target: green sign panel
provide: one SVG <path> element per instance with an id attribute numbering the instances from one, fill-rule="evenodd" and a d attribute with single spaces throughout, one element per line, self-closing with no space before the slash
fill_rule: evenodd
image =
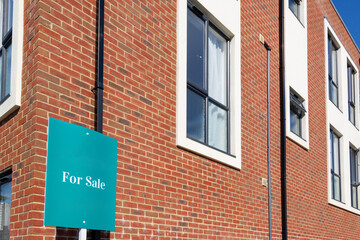
<path id="1" fill-rule="evenodd" d="M 113 231 L 115 226 L 116 186 L 117 164 L 117 140 L 94 131 L 80 126 L 64 122 L 53 118 L 49 118 L 47 161 L 46 180 L 45 209 L 45 219 L 44 224 L 48 226 L 54 226 L 76 228 L 81 228 Z"/>

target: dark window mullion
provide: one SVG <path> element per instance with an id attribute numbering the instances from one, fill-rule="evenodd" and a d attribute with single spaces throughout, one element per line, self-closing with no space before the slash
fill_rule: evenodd
<path id="1" fill-rule="evenodd" d="M 208 112 L 209 104 L 209 92 L 208 73 L 208 39 L 209 23 L 208 19 L 204 16 L 203 15 L 204 22 L 205 20 L 204 37 L 204 78 L 206 94 L 205 105 L 205 144 L 209 146 L 209 110 Z"/>
<path id="2" fill-rule="evenodd" d="M 219 102 L 213 98 L 209 96 L 208 97 L 210 102 L 217 106 L 218 107 L 223 109 L 227 111 L 228 111 L 231 109 L 227 106 L 226 106 L 223 104 Z"/>
<path id="3" fill-rule="evenodd" d="M 334 173 L 336 172 L 332 170 L 332 174 L 335 176 L 340 178 L 341 177 L 340 174 Z"/>
<path id="4" fill-rule="evenodd" d="M 333 96 L 332 89 L 332 78 L 329 73 L 329 82 L 328 83 L 329 87 L 328 85 L 329 91 L 329 99 L 332 100 L 332 94 Z"/>
<path id="5" fill-rule="evenodd" d="M 2 38 L 2 45 L 6 47 L 11 44 L 12 36 L 12 27 Z"/>

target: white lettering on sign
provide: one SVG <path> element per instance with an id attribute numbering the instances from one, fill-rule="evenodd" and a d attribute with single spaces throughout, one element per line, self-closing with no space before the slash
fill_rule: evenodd
<path id="1" fill-rule="evenodd" d="M 101 181 L 101 179 L 95 179 L 90 176 L 86 176 L 85 180 L 86 180 L 85 184 L 82 184 L 84 183 L 80 180 L 83 180 L 83 177 L 75 176 L 70 174 L 70 172 L 67 172 L 63 171 L 62 174 L 62 182 L 65 183 L 75 184 L 80 185 L 84 185 L 87 187 L 95 188 L 103 190 L 105 190 L 105 182 Z"/>
<path id="2" fill-rule="evenodd" d="M 86 179 L 86 186 L 89 187 L 98 188 L 104 190 L 105 190 L 105 184 L 103 181 L 102 183 L 100 179 L 95 180 L 91 180 L 93 179 L 89 176 L 87 176 Z"/>

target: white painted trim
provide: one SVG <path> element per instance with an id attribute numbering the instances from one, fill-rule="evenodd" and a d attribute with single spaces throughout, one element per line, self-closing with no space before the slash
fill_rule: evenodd
<path id="1" fill-rule="evenodd" d="M 286 136 L 307 150 L 309 149 L 309 120 L 310 112 L 308 106 L 308 58 L 307 51 L 308 53 L 307 30 L 307 1 L 303 0 L 301 6 L 301 13 L 302 11 L 301 21 L 296 17 L 289 7 L 288 1 L 285 1 L 285 37 L 285 82 L 286 122 Z M 303 104 L 307 112 L 303 117 L 301 122 L 302 124 L 302 135 L 301 137 L 290 131 L 290 88 L 294 90 L 303 100 Z"/>
<path id="2" fill-rule="evenodd" d="M 356 209 L 351 206 L 351 188 L 349 147 L 352 146 L 356 148 L 360 148 L 360 130 L 352 124 L 348 119 L 348 100 L 347 65 L 348 61 L 356 71 L 356 79 L 359 79 L 359 71 L 345 48 L 340 41 L 334 30 L 325 17 L 324 22 L 324 38 L 325 60 L 325 79 L 326 113 L 327 135 L 327 147 L 328 191 L 328 203 L 335 206 L 351 212 L 360 215 L 360 210 Z M 341 196 L 342 202 L 338 202 L 332 198 L 331 170 L 330 141 L 330 129 L 333 129 L 340 137 L 340 155 L 341 177 Z M 339 46 L 338 53 L 338 64 L 339 108 L 334 105 L 329 99 L 328 92 L 328 35 L 331 35 L 335 43 Z M 356 116 L 359 113 L 359 84 L 356 80 L 356 90 L 355 94 L 356 104 Z M 359 119 L 356 117 L 356 126 L 359 126 Z"/>
<path id="3" fill-rule="evenodd" d="M 187 44 L 187 0 L 179 0 L 177 3 L 177 106 L 176 114 L 177 130 L 176 140 L 178 146 L 206 157 L 233 167 L 239 169 L 241 168 L 241 46 L 240 23 L 240 1 L 226 0 L 222 3 L 222 8 L 218 8 L 218 1 L 214 0 L 206 0 L 192 1 L 192 3 L 208 14 L 210 19 L 220 25 L 220 27 L 224 27 L 223 31 L 231 37 L 230 46 L 230 79 L 231 83 L 230 94 L 231 120 L 230 118 L 231 132 L 230 140 L 231 142 L 231 155 L 222 152 L 190 139 L 186 135 L 186 124 L 187 118 L 186 114 L 187 100 L 187 82 L 186 78 L 187 68 L 186 60 Z M 238 18 L 238 21 L 233 20 Z"/>
<path id="4" fill-rule="evenodd" d="M 13 2 L 13 18 L 12 41 L 12 47 L 11 70 L 10 95 L 0 106 L 0 120 L 4 119 L 7 116 L 12 112 L 19 108 L 21 104 L 22 75 L 23 55 L 23 46 L 24 14 L 24 4 L 23 0 L 18 0 Z"/>

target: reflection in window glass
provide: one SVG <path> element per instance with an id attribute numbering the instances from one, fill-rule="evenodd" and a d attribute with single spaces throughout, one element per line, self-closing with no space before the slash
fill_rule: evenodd
<path id="1" fill-rule="evenodd" d="M 300 21 L 302 20 L 301 17 L 301 4 L 302 0 L 289 0 L 289 7 L 290 9 L 294 14 Z"/>
<path id="2" fill-rule="evenodd" d="M 328 71 L 329 91 L 329 98 L 337 107 L 338 105 L 338 76 L 337 67 L 338 69 L 337 62 L 337 49 L 331 37 L 329 35 L 328 44 Z"/>
<path id="3" fill-rule="evenodd" d="M 205 142 L 205 100 L 200 96 L 192 91 L 188 89 L 187 94 L 187 136 L 201 142 Z"/>
<path id="4" fill-rule="evenodd" d="M 0 179 L 1 183 L 0 188 L 0 239 L 2 240 L 9 239 L 10 235 L 10 216 L 11 196 L 11 174 L 8 175 Z"/>
<path id="5" fill-rule="evenodd" d="M 291 108 L 290 111 L 290 128 L 291 132 L 292 132 L 301 137 L 301 120 L 300 118 L 295 111 Z"/>
<path id="6" fill-rule="evenodd" d="M 12 28 L 13 18 L 12 14 L 13 10 L 13 0 L 7 0 L 7 17 L 6 24 L 7 22 L 5 30 L 7 32 Z"/>
<path id="7" fill-rule="evenodd" d="M 188 11 L 188 22 L 187 27 L 188 31 L 187 38 L 187 78 L 188 82 L 201 89 L 205 89 L 206 88 L 204 80 L 204 55 L 205 57 L 204 50 L 204 35 L 205 23 L 191 11 Z"/>

